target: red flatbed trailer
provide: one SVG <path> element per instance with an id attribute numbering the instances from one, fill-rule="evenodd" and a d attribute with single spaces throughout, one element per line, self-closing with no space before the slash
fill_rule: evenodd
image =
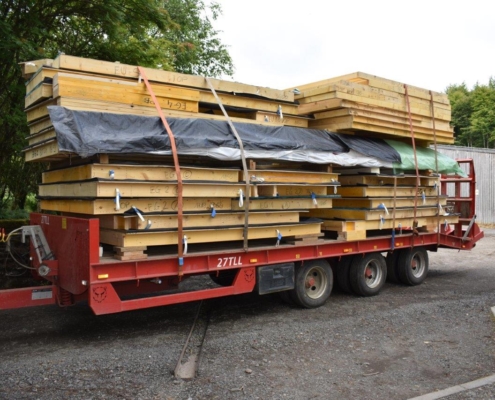
<path id="1" fill-rule="evenodd" d="M 120 261 L 110 257 L 100 257 L 99 220 L 33 213 L 30 218 L 31 226 L 40 227 L 52 252 L 43 258 L 37 257 L 36 248 L 38 240 L 32 240 L 31 250 L 33 266 L 50 285 L 0 291 L 0 310 L 40 305 L 57 304 L 63 307 L 83 301 L 98 315 L 180 303 L 252 292 L 255 288 L 261 294 L 284 292 L 299 305 L 309 308 L 321 306 L 327 299 L 333 286 L 333 271 L 346 277 L 338 282 L 350 285 L 356 294 L 364 296 L 377 294 L 384 283 L 387 274 L 395 280 L 410 285 L 420 284 L 425 278 L 428 271 L 427 250 L 436 251 L 439 247 L 470 251 L 484 235 L 475 222 L 475 175 L 472 160 L 457 160 L 469 166 L 468 178 L 442 177 L 442 194 L 447 194 L 447 185 L 455 185 L 452 210 L 462 215 L 455 227 L 443 224 L 439 216 L 438 232 L 418 232 L 412 229 L 355 241 L 321 240 L 314 244 L 284 245 L 254 245 L 246 250 L 242 248 L 203 251 L 186 254 L 180 260 L 176 254 L 149 255 L 146 260 Z M 190 277 L 209 274 L 220 286 L 191 291 L 178 290 L 179 283 Z M 461 183 L 469 185 L 468 196 L 463 197 L 460 188 Z M 381 253 L 387 253 L 386 259 Z"/>

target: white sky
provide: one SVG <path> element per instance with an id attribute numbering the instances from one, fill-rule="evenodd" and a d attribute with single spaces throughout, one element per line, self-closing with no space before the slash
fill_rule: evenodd
<path id="1" fill-rule="evenodd" d="M 223 43 L 227 45 L 235 66 L 234 81 L 278 89 L 283 89 L 359 71 L 430 90 L 442 92 L 451 84 L 466 83 L 469 89 L 476 83 L 487 84 L 490 76 L 495 77 L 495 0 L 418 0 L 414 1 L 386 0 L 305 0 L 301 1 L 289 0 L 216 0 L 222 5 L 223 14 L 214 24 L 215 29 L 223 31 L 220 35 Z"/>

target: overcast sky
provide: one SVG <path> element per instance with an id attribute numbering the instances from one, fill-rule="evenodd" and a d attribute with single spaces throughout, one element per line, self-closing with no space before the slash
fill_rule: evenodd
<path id="1" fill-rule="evenodd" d="M 337 1 L 331 0 L 252 0 L 248 1 L 230 0 L 217 0 L 222 6 L 223 14 L 214 24 L 215 28 L 222 31 L 220 38 L 228 47 L 236 68 L 233 81 L 279 89 L 283 89 L 359 71 L 427 89 L 442 92 L 451 84 L 466 83 L 470 89 L 476 82 L 487 84 L 490 76 L 495 77 L 495 0 L 418 0 L 414 1 L 370 0 Z"/>

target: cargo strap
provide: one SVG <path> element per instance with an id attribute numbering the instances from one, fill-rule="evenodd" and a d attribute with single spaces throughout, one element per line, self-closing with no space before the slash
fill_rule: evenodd
<path id="1" fill-rule="evenodd" d="M 417 234 L 417 202 L 419 191 L 419 180 L 420 182 L 419 173 L 418 162 L 417 158 L 415 138 L 414 131 L 412 123 L 412 119 L 411 110 L 408 91 L 408 85 L 404 84 L 405 93 L 405 97 L 407 106 L 409 125 L 413 150 L 415 166 L 416 177 L 415 194 L 414 201 L 413 224 L 413 230 L 412 247 L 414 247 L 414 235 Z"/>
<path id="2" fill-rule="evenodd" d="M 178 220 L 178 252 L 179 276 L 180 278 L 183 274 L 182 268 L 184 263 L 183 256 L 183 200 L 183 185 L 175 140 L 174 135 L 165 117 L 153 90 L 147 78 L 144 68 L 139 66 L 138 69 L 139 73 L 139 77 L 143 79 L 158 113 L 169 137 L 177 180 L 177 198 L 178 206 L 177 204 Z"/>
<path id="3" fill-rule="evenodd" d="M 209 87 L 225 117 L 239 145 L 241 158 L 242 162 L 244 179 L 246 187 L 245 188 L 245 193 L 244 208 L 245 212 L 244 231 L 243 235 L 244 241 L 244 250 L 247 251 L 248 249 L 248 235 L 249 213 L 250 180 L 243 144 L 243 143 L 236 129 L 224 107 L 211 82 L 209 78 L 205 76 L 205 79 Z M 242 201 L 242 190 L 240 196 L 240 205 Z"/>
<path id="4" fill-rule="evenodd" d="M 393 202 L 392 223 L 392 236 L 391 247 L 392 251 L 394 250 L 395 246 L 395 237 L 396 209 L 397 189 L 397 176 L 394 176 L 394 189 Z"/>
<path id="5" fill-rule="evenodd" d="M 439 177 L 438 157 L 437 150 L 437 141 L 436 130 L 435 119 L 434 106 L 433 93 L 431 90 L 429 91 L 430 97 L 431 114 L 432 122 L 433 136 L 434 140 L 435 162 L 435 174 Z M 435 185 L 437 190 L 437 208 L 438 206 L 437 215 L 437 238 L 438 244 L 440 241 L 440 217 L 441 217 L 440 213 L 442 209 L 440 203 L 440 188 L 439 183 Z"/>

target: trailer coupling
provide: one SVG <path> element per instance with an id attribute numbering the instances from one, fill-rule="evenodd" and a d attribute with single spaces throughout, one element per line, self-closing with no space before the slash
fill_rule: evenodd
<path id="1" fill-rule="evenodd" d="M 56 276 L 58 271 L 58 263 L 53 254 L 43 231 L 39 225 L 30 225 L 21 227 L 22 243 L 25 243 L 27 237 L 29 237 L 33 248 L 37 258 L 36 260 L 31 260 L 39 275 L 43 277 Z"/>

